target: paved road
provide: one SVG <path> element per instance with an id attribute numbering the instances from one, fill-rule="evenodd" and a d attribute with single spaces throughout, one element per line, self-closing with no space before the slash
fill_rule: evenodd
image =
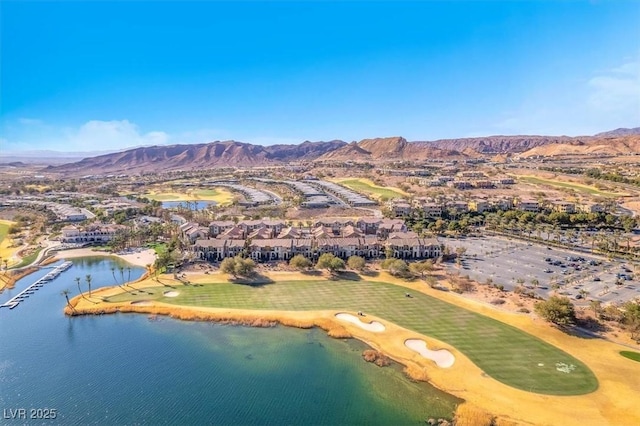
<path id="1" fill-rule="evenodd" d="M 518 284 L 518 280 L 524 280 L 524 285 L 546 299 L 553 293 L 552 285 L 556 284 L 560 285 L 558 292 L 572 298 L 576 305 L 586 305 L 589 301 L 575 298 L 583 290 L 588 292 L 587 298 L 608 302 L 619 303 L 640 297 L 640 284 L 636 278 L 629 281 L 623 280 L 621 285 L 616 285 L 618 274 L 633 275 L 633 272 L 626 272 L 622 267 L 633 270 L 633 266 L 622 262 L 610 261 L 600 257 L 546 246 L 497 237 L 472 237 L 461 239 L 447 239 L 442 242 L 454 249 L 459 246 L 466 247 L 467 251 L 463 258 L 461 268 L 454 264 L 446 265 L 452 271 L 458 271 L 463 275 L 469 275 L 473 280 L 483 283 L 490 279 L 497 285 L 502 285 L 508 290 L 513 290 Z M 533 280 L 538 280 L 537 289 Z M 566 260 L 570 256 L 574 260 Z M 555 263 L 547 262 L 546 258 Z M 585 260 L 579 261 L 580 256 Z"/>

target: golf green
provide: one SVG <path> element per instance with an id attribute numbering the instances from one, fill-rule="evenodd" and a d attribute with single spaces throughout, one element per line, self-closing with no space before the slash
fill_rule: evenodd
<path id="1" fill-rule="evenodd" d="M 621 351 L 620 354 L 624 357 L 635 361 L 640 362 L 640 353 L 631 351 Z"/>
<path id="2" fill-rule="evenodd" d="M 426 336 L 431 336 L 449 344 L 466 355 L 488 375 L 512 387 L 536 393 L 556 395 L 575 395 L 589 393 L 597 389 L 598 385 L 597 379 L 587 366 L 570 355 L 538 338 L 511 326 L 488 317 L 475 313 L 421 293 L 416 293 L 410 298 L 405 297 L 406 288 L 387 283 L 368 281 L 326 280 L 288 281 L 256 286 L 229 283 L 209 284 L 198 286 L 182 286 L 175 288 L 180 294 L 176 297 L 164 297 L 163 293 L 168 287 L 149 288 L 153 294 L 141 293 L 134 295 L 126 293 L 111 297 L 107 301 L 114 302 L 155 299 L 169 304 L 243 309 L 296 311 L 307 310 L 333 310 L 364 311 Z"/>

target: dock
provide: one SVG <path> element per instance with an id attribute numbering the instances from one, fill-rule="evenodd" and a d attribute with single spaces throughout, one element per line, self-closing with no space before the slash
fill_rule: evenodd
<path id="1" fill-rule="evenodd" d="M 27 298 L 32 295 L 46 283 L 55 279 L 63 272 L 70 268 L 74 264 L 70 261 L 66 261 L 60 265 L 53 268 L 53 270 L 27 287 L 18 294 L 0 306 L 0 308 L 7 307 L 10 309 L 14 309 L 16 307 Z"/>

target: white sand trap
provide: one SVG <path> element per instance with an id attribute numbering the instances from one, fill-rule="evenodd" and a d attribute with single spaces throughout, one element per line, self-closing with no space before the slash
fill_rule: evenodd
<path id="1" fill-rule="evenodd" d="M 449 368 L 454 364 L 455 358 L 451 352 L 445 349 L 442 349 L 434 351 L 428 349 L 425 341 L 418 339 L 409 339 L 405 341 L 405 346 L 421 355 L 425 358 L 429 359 L 435 362 L 439 368 Z"/>
<path id="2" fill-rule="evenodd" d="M 168 291 L 163 293 L 163 295 L 166 297 L 177 297 L 180 293 L 176 291 Z"/>
<path id="3" fill-rule="evenodd" d="M 152 301 L 146 300 L 141 300 L 139 301 L 135 301 L 131 302 L 131 305 L 144 306 L 150 306 L 152 305 Z"/>
<path id="4" fill-rule="evenodd" d="M 337 318 L 344 321 L 350 322 L 368 331 L 375 332 L 380 332 L 385 331 L 385 327 L 382 323 L 375 321 L 370 322 L 372 323 L 366 323 L 362 322 L 359 318 L 353 315 L 345 313 L 339 313 L 334 316 Z"/>

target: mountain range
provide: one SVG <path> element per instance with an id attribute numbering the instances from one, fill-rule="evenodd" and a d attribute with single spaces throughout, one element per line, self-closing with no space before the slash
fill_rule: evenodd
<path id="1" fill-rule="evenodd" d="M 300 161 L 331 162 L 358 161 L 382 162 L 387 161 L 419 161 L 437 158 L 461 159 L 499 154 L 516 155 L 522 157 L 574 154 L 615 155 L 640 153 L 640 128 L 628 129 L 619 129 L 590 136 L 575 137 L 561 136 L 497 136 L 410 142 L 402 137 L 372 138 L 350 143 L 339 140 L 316 142 L 306 141 L 300 144 L 263 146 L 235 141 L 216 141 L 211 143 L 140 147 L 118 152 L 89 157 L 63 165 L 49 166 L 46 170 L 50 172 L 82 174 L 127 173 L 157 170 L 188 170 L 230 166 L 237 167 L 279 165 Z"/>

